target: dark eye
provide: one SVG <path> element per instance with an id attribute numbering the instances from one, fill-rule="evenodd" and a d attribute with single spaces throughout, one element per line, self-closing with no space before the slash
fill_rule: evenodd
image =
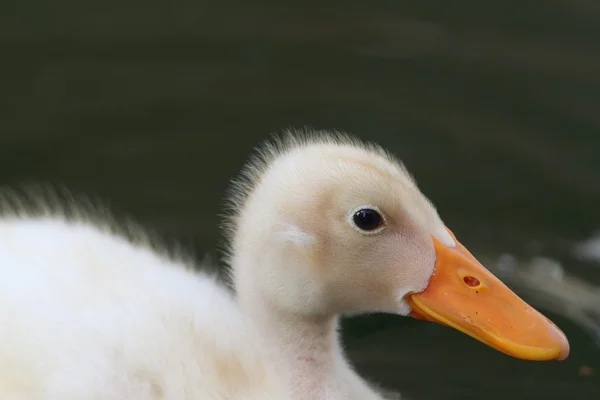
<path id="1" fill-rule="evenodd" d="M 371 231 L 375 230 L 381 226 L 383 222 L 383 219 L 379 212 L 373 209 L 368 208 L 364 208 L 355 212 L 353 216 L 353 221 L 356 226 L 360 229 L 364 231 Z"/>

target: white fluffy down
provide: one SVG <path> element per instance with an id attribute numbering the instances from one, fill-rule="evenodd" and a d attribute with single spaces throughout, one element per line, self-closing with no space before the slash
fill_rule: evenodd
<path id="1" fill-rule="evenodd" d="M 28 220 L 13 218 L 0 221 L 0 379 L 0 398 L 4 400 L 120 400 L 283 399 L 275 388 L 276 381 L 264 360 L 257 337 L 250 330 L 229 292 L 208 276 L 195 273 L 143 246 L 134 246 L 120 236 L 108 233 L 87 223 L 69 223 L 59 217 Z"/>

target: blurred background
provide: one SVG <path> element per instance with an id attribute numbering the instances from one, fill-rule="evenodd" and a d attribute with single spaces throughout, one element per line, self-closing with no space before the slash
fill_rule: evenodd
<path id="1" fill-rule="evenodd" d="M 455 399 L 600 399 L 600 235 L 600 79 L 600 2 L 592 0 L 407 2 L 393 1 L 223 1 L 183 0 L 178 2 L 107 0 L 101 2 L 14 0 L 0 4 L 0 184 L 50 182 L 107 202 L 118 213 L 126 213 L 197 254 L 215 256 L 220 239 L 218 225 L 224 191 L 254 146 L 274 132 L 291 127 L 342 130 L 381 144 L 402 158 L 455 234 L 509 286 L 561 326 L 571 340 L 572 356 L 564 362 L 534 363 L 509 358 L 453 330 L 425 322 L 378 314 L 344 320 L 346 349 L 362 374 L 412 400 Z"/>

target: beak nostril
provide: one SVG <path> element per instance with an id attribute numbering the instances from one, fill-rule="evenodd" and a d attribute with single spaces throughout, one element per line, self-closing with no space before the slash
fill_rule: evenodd
<path id="1" fill-rule="evenodd" d="M 465 276 L 463 279 L 463 280 L 467 286 L 474 287 L 476 287 L 480 285 L 480 281 L 476 278 L 471 276 Z"/>

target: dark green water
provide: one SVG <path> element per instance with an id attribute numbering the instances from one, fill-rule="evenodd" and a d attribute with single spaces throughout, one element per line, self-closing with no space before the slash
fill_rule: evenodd
<path id="1" fill-rule="evenodd" d="M 492 256 L 506 251 L 520 255 L 540 254 L 560 259 L 570 272 L 600 286 L 600 266 L 574 261 L 568 249 L 600 226 L 600 3 L 586 0 L 458 2 L 345 1 L 322 4 L 307 2 L 211 2 L 186 0 L 175 3 L 106 0 L 102 2 L 14 0 L 0 4 L 0 184 L 48 180 L 108 200 L 118 212 L 127 212 L 199 253 L 214 253 L 221 199 L 229 179 L 238 171 L 252 147 L 272 132 L 291 126 L 341 129 L 381 144 L 400 155 L 452 230 L 474 251 Z M 508 358 L 457 332 L 428 323 L 385 316 L 362 317 L 347 321 L 346 338 L 349 352 L 364 374 L 415 399 L 600 399 L 600 351 L 590 336 L 569 319 L 542 308 L 571 338 L 572 356 L 565 362 L 533 363 Z M 589 377 L 579 374 L 582 364 L 595 370 Z"/>

